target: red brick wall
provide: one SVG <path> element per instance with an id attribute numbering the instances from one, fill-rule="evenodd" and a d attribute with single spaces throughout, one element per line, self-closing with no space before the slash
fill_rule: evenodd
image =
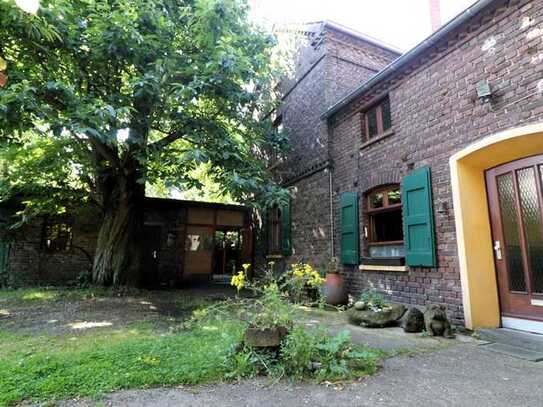
<path id="1" fill-rule="evenodd" d="M 20 286 L 75 283 L 80 273 L 88 272 L 91 268 L 96 244 L 97 226 L 94 218 L 85 216 L 77 218 L 72 227 L 73 238 L 71 250 L 59 252 L 51 252 L 45 251 L 42 246 L 43 219 L 38 219 L 16 231 L 12 235 L 10 247 L 10 255 L 8 265 L 8 286 L 16 287 Z"/>
<path id="2" fill-rule="evenodd" d="M 324 270 L 329 262 L 331 253 L 329 173 L 325 169 L 330 156 L 330 143 L 327 125 L 321 118 L 321 114 L 336 101 L 351 90 L 354 85 L 368 79 L 392 60 L 396 58 L 397 54 L 333 29 L 327 29 L 316 50 L 301 53 L 310 61 L 299 63 L 299 69 L 304 71 L 297 73 L 298 82 L 284 98 L 279 111 L 282 115 L 283 125 L 289 136 L 294 150 L 287 161 L 277 169 L 276 176 L 292 188 L 293 195 L 292 206 L 292 237 L 293 255 L 290 261 L 306 260 Z M 315 166 L 320 170 L 314 171 Z"/>
<path id="3" fill-rule="evenodd" d="M 99 214 L 75 216 L 72 227 L 73 240 L 71 250 L 59 252 L 45 251 L 42 246 L 43 219 L 38 219 L 10 234 L 10 252 L 7 284 L 12 287 L 38 285 L 56 285 L 75 284 L 79 276 L 91 270 L 99 227 Z M 173 206 L 147 209 L 145 215 L 145 225 L 160 225 L 162 229 L 161 242 L 161 248 L 159 254 L 159 268 L 156 280 L 166 284 L 181 277 L 183 269 L 186 208 Z M 166 245 L 168 232 L 173 232 L 176 237 L 171 246 Z"/>
<path id="4" fill-rule="evenodd" d="M 339 237 L 339 193 L 346 191 L 357 191 L 361 197 L 367 190 L 382 184 L 397 182 L 413 168 L 430 165 L 432 174 L 438 267 L 434 269 L 411 269 L 408 273 L 380 272 L 362 272 L 352 268 L 344 268 L 350 291 L 356 293 L 373 286 L 396 301 L 419 305 L 437 303 L 446 305 L 453 320 L 458 323 L 463 323 L 463 314 L 448 160 L 450 156 L 476 140 L 505 129 L 543 120 L 543 98 L 537 87 L 543 78 L 543 32 L 538 31 L 543 24 L 543 0 L 529 1 L 511 2 L 509 6 L 476 16 L 462 31 L 452 33 L 447 40 L 447 46 L 439 45 L 420 60 L 419 66 L 402 72 L 391 82 L 383 83 L 353 102 L 334 117 L 330 124 L 330 152 L 334 167 L 334 209 L 336 224 L 336 242 Z M 390 97 L 394 135 L 362 148 L 360 111 L 378 97 L 387 93 Z M 489 81 L 496 96 L 493 103 L 482 105 L 476 97 L 475 84 L 484 79 Z M 444 202 L 448 207 L 448 213 L 438 213 L 437 209 Z M 364 225 L 364 205 L 360 204 L 361 231 Z M 365 250 L 366 244 L 361 232 L 361 249 Z"/>

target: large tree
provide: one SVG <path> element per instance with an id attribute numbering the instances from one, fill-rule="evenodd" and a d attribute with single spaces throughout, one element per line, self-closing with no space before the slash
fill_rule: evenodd
<path id="1" fill-rule="evenodd" d="M 244 0 L 43 0 L 36 15 L 24 12 L 11 0 L 0 0 L 0 60 L 7 82 L 0 89 L 0 140 L 6 169 L 0 191 L 0 199 L 21 195 L 25 200 L 24 220 L 37 214 L 65 211 L 71 206 L 94 202 L 103 213 L 93 268 L 92 282 L 103 285 L 137 284 L 141 271 L 141 241 L 145 184 L 158 182 L 184 189 L 199 185 L 193 174 L 203 164 L 209 177 L 234 198 L 242 200 L 280 196 L 280 189 L 272 183 L 265 169 L 264 151 L 283 148 L 285 142 L 258 113 L 268 110 L 272 73 L 269 62 L 272 39 L 248 21 L 248 9 Z"/>

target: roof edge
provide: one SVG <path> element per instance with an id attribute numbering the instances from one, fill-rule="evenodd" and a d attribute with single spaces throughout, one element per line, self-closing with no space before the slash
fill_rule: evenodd
<path id="1" fill-rule="evenodd" d="M 468 20 L 488 7 L 507 2 L 509 0 L 481 0 L 466 9 L 414 47 L 399 57 L 374 76 L 356 88 L 350 93 L 330 107 L 320 116 L 322 120 L 328 119 L 350 103 L 355 99 L 380 82 L 391 76 L 404 66 L 411 62 L 420 55 L 446 36 L 451 32 L 459 27 Z"/>
<path id="2" fill-rule="evenodd" d="M 324 26 L 362 40 L 376 46 L 399 55 L 403 54 L 404 51 L 399 48 L 395 46 L 368 35 L 360 32 L 356 30 L 335 22 L 330 20 L 325 20 L 321 22 Z"/>

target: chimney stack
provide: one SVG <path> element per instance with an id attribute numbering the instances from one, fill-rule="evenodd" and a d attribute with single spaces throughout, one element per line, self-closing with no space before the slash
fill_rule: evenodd
<path id="1" fill-rule="evenodd" d="M 441 21 L 441 17 L 440 0 L 429 0 L 430 14 L 431 23 L 432 31 L 433 32 L 437 31 L 441 26 L 442 25 Z"/>

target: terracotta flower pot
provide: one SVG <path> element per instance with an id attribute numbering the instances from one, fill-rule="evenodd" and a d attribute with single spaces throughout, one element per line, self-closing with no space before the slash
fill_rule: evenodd
<path id="1" fill-rule="evenodd" d="M 342 277 L 339 273 L 327 273 L 326 278 L 324 285 L 324 293 L 325 299 L 327 304 L 334 305 L 341 305 L 347 303 L 347 297 L 344 286 L 344 281 Z"/>

